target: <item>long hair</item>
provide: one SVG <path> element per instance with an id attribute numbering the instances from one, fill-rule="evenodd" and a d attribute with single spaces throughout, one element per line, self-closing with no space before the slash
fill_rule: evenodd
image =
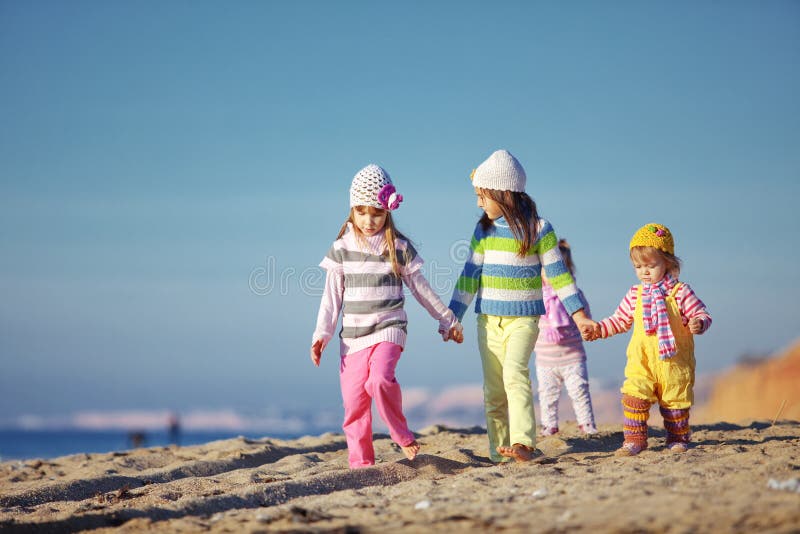
<path id="1" fill-rule="evenodd" d="M 537 239 L 538 225 L 539 219 L 535 203 L 527 193 L 477 188 L 480 194 L 493 200 L 498 204 L 504 217 L 509 224 L 512 233 L 519 243 L 518 256 L 525 257 Z M 484 213 L 479 222 L 486 232 L 493 224 L 492 220 Z"/>
<path id="2" fill-rule="evenodd" d="M 386 250 L 382 251 L 382 255 L 387 252 L 391 265 L 393 274 L 399 278 L 401 275 L 400 263 L 397 256 L 396 241 L 399 238 L 404 240 L 410 244 L 410 240 L 396 228 L 390 211 L 386 211 L 386 218 L 383 230 L 386 246 Z M 366 238 L 355 223 L 354 214 L 354 208 L 351 208 L 347 218 L 343 224 L 337 236 L 337 240 L 345 234 L 350 223 L 358 243 L 362 246 L 366 247 Z M 370 215 L 377 215 L 387 210 L 384 210 L 370 206 L 365 206 Z M 403 262 L 408 263 L 408 250 L 403 251 Z"/>
<path id="3" fill-rule="evenodd" d="M 574 262 L 572 257 L 571 248 L 567 240 L 562 238 L 558 242 L 558 247 L 561 253 L 564 262 L 569 272 L 574 276 L 576 270 Z"/>

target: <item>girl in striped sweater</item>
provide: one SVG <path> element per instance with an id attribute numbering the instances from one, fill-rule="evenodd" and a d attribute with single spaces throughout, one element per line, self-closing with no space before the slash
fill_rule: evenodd
<path id="1" fill-rule="evenodd" d="M 551 224 L 538 216 L 535 203 L 525 192 L 526 175 L 523 168 L 514 156 L 504 150 L 497 150 L 471 174 L 479 205 L 484 212 L 475 229 L 470 246 L 470 251 L 449 306 L 460 320 L 476 296 L 475 310 L 478 315 L 478 340 L 484 379 L 484 400 L 490 456 L 493 461 L 527 461 L 533 459 L 535 440 L 535 420 L 530 379 L 529 360 L 538 336 L 538 319 L 545 311 L 542 295 L 542 271 L 544 271 L 557 296 L 583 333 L 591 331 L 596 324 L 587 317 L 577 288 L 557 246 L 557 238 Z"/>
<path id="2" fill-rule="evenodd" d="M 627 363 L 625 369 L 625 380 L 621 389 L 624 418 L 624 442 L 616 455 L 625 456 L 636 455 L 647 448 L 648 420 L 651 404 L 658 402 L 667 433 L 666 450 L 672 452 L 686 452 L 690 438 L 689 413 L 693 400 L 693 388 L 695 376 L 694 335 L 703 333 L 711 326 L 711 318 L 705 306 L 688 284 L 679 281 L 680 261 L 674 254 L 674 237 L 668 228 L 655 222 L 638 229 L 630 243 L 630 256 L 636 275 L 642 283 L 629 289 L 614 314 L 599 323 L 586 339 L 606 338 L 633 329 L 633 334 L 627 350 Z"/>
<path id="3" fill-rule="evenodd" d="M 564 384 L 571 399 L 579 427 L 585 434 L 593 434 L 597 433 L 589 389 L 589 385 L 585 351 L 583 345 L 581 333 L 559 299 L 543 272 L 543 294 L 546 313 L 541 316 L 539 324 L 539 335 L 534 349 L 536 357 L 536 373 L 538 386 L 541 422 L 541 435 L 548 436 L 558 432 L 558 401 Z M 565 239 L 559 239 L 558 246 L 568 270 L 574 276 L 575 270 L 570 247 Z M 580 289 L 578 293 L 584 305 L 584 312 L 590 317 L 589 305 Z"/>
<path id="4" fill-rule="evenodd" d="M 343 317 L 340 335 L 340 382 L 345 413 L 343 427 L 348 446 L 349 466 L 354 469 L 374 465 L 375 459 L 372 438 L 371 404 L 374 398 L 378 412 L 388 427 L 391 437 L 401 448 L 407 458 L 413 461 L 420 448 L 403 415 L 401 390 L 395 376 L 395 370 L 406 340 L 407 315 L 403 309 L 404 302 L 403 289 L 404 284 L 439 324 L 439 331 L 445 341 L 452 339 L 458 343 L 463 341 L 461 325 L 432 289 L 421 271 L 423 261 L 409 241 L 395 228 L 391 213 L 402 201 L 385 170 L 376 165 L 369 165 L 356 174 L 350 188 L 350 213 L 332 246 L 320 265 L 326 270 L 326 282 L 310 352 L 312 362 L 318 367 L 324 349 L 332 337 L 341 311 Z"/>

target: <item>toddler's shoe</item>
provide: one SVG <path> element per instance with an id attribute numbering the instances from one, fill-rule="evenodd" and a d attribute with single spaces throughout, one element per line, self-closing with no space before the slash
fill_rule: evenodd
<path id="1" fill-rule="evenodd" d="M 647 445 L 634 442 L 625 442 L 619 450 L 615 451 L 615 456 L 633 456 L 637 455 L 647 448 Z"/>
<path id="2" fill-rule="evenodd" d="M 546 428 L 543 427 L 540 431 L 540 436 L 546 437 L 554 435 L 558 433 L 559 432 L 559 428 L 558 427 L 554 427 Z"/>
<path id="3" fill-rule="evenodd" d="M 598 432 L 597 428 L 593 425 L 579 425 L 580 430 L 584 432 L 585 434 L 589 435 L 593 435 L 598 433 Z"/>
<path id="4" fill-rule="evenodd" d="M 673 453 L 682 453 L 687 452 L 688 448 L 688 444 L 684 442 L 673 442 L 667 444 L 665 451 Z"/>

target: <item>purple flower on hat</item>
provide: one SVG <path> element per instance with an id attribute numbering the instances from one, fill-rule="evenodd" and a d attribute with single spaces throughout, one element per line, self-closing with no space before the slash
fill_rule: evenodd
<path id="1" fill-rule="evenodd" d="M 398 208 L 403 199 L 402 195 L 397 194 L 396 189 L 393 184 L 385 184 L 377 194 L 377 199 L 384 209 L 392 211 Z"/>

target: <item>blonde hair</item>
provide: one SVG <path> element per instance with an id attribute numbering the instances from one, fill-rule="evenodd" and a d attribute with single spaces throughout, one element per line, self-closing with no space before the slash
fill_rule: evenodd
<path id="1" fill-rule="evenodd" d="M 576 270 L 574 262 L 572 258 L 571 248 L 567 240 L 562 238 L 558 242 L 558 247 L 561 253 L 564 262 L 566 266 L 570 273 L 574 276 Z"/>
<path id="2" fill-rule="evenodd" d="M 512 233 L 519 244 L 517 256 L 524 258 L 537 239 L 538 215 L 535 202 L 527 193 L 504 190 L 498 190 L 482 188 L 476 188 L 480 195 L 487 197 L 497 203 L 503 216 L 508 223 Z M 493 224 L 492 220 L 485 212 L 479 221 L 484 231 L 488 230 Z"/>
<path id="3" fill-rule="evenodd" d="M 630 249 L 630 258 L 635 262 L 645 262 L 650 259 L 654 258 L 659 258 L 665 262 L 667 268 L 667 272 L 677 279 L 679 275 L 681 267 L 681 260 L 675 255 L 653 247 L 647 246 L 635 246 Z"/>
<path id="4" fill-rule="evenodd" d="M 381 253 L 387 253 L 391 264 L 393 274 L 397 277 L 401 277 L 401 272 L 400 263 L 397 256 L 396 241 L 399 238 L 411 243 L 407 237 L 397 230 L 390 211 L 370 206 L 363 206 L 369 214 L 373 216 L 385 212 L 386 214 L 386 220 L 384 224 L 383 231 L 386 244 L 386 249 Z M 366 247 L 366 238 L 355 223 L 354 215 L 354 211 L 356 207 L 352 207 L 336 238 L 341 238 L 346 232 L 349 224 L 351 225 L 358 243 L 362 246 Z M 410 262 L 408 248 L 403 253 L 403 264 Z"/>

